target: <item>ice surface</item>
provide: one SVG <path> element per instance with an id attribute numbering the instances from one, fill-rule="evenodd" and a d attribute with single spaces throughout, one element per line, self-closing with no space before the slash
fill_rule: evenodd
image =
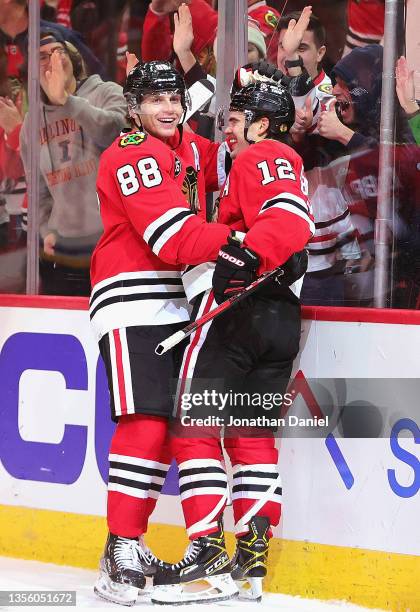
<path id="1" fill-rule="evenodd" d="M 76 590 L 77 608 L 101 610 L 107 610 L 116 609 L 122 612 L 131 608 L 106 602 L 98 598 L 93 591 L 93 585 L 97 576 L 97 571 L 87 570 L 31 561 L 0 557 L 0 590 L 13 590 L 17 591 L 26 590 Z M 328 602 L 276 594 L 266 594 L 261 603 L 230 601 L 217 604 L 191 604 L 174 608 L 157 606 L 153 606 L 146 596 L 140 598 L 132 610 L 141 607 L 151 610 L 164 612 L 170 608 L 177 612 L 223 612 L 223 608 L 228 608 L 230 612 L 263 612 L 267 611 L 286 612 L 359 612 L 369 609 L 342 602 Z M 0 610 L 18 610 L 51 611 L 53 607 L 40 606 L 10 607 L 0 606 Z M 58 606 L 57 610 L 70 611 L 76 608 L 67 606 Z"/>

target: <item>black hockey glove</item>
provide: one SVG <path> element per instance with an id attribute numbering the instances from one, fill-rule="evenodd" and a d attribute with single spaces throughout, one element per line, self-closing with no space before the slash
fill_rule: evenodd
<path id="1" fill-rule="evenodd" d="M 256 65 L 254 63 L 254 71 L 257 71 L 260 75 L 268 78 L 274 82 L 282 85 L 287 87 L 290 78 L 286 75 L 274 65 L 269 63 L 264 60 L 260 60 Z"/>
<path id="2" fill-rule="evenodd" d="M 247 248 L 242 248 L 237 240 L 229 237 L 228 244 L 221 247 L 216 263 L 213 278 L 213 288 L 215 300 L 219 304 L 246 287 L 256 278 L 256 274 L 259 264 L 259 257 L 251 250 Z"/>
<path id="3" fill-rule="evenodd" d="M 289 286 L 291 285 L 305 274 L 308 264 L 308 251 L 305 249 L 294 254 L 281 266 L 284 271 L 283 275 L 278 278 L 281 284 Z"/>
<path id="4" fill-rule="evenodd" d="M 308 94 L 315 86 L 305 67 L 302 68 L 302 72 L 299 76 L 291 77 L 285 74 L 273 65 L 262 60 L 256 64 L 251 64 L 252 70 L 262 77 L 268 78 L 273 82 L 286 88 L 292 96 L 300 97 Z M 246 65 L 244 68 L 249 69 Z"/>
<path id="5" fill-rule="evenodd" d="M 289 93 L 293 96 L 298 97 L 305 96 L 311 91 L 315 88 L 315 84 L 304 67 L 302 72 L 299 76 L 291 77 L 288 86 Z"/>
<path id="6" fill-rule="evenodd" d="M 273 65 L 261 60 L 262 61 L 247 64 L 240 68 L 236 71 L 231 91 L 231 95 L 246 85 L 256 82 L 269 81 L 276 84 L 280 84 L 287 88 L 290 81 L 290 77 L 286 76 L 282 71 L 278 69 Z"/>

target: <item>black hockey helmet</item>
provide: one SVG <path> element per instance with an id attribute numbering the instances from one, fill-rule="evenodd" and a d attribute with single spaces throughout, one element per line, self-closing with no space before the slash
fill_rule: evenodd
<path id="1" fill-rule="evenodd" d="M 187 88 L 184 79 L 180 73 L 174 68 L 170 62 L 155 60 L 144 63 L 140 62 L 130 71 L 127 77 L 123 92 L 126 99 L 130 114 L 136 111 L 144 95 L 159 92 L 170 92 L 175 91 L 180 93 L 182 106 L 185 113 L 191 104 Z"/>
<path id="2" fill-rule="evenodd" d="M 232 95 L 229 111 L 243 111 L 245 115 L 245 136 L 246 140 L 248 129 L 253 122 L 262 117 L 267 117 L 269 120 L 269 126 L 268 133 L 270 137 L 281 140 L 289 131 L 295 120 L 295 107 L 292 97 L 286 88 L 280 85 L 267 82 L 258 82 L 241 88 Z"/>

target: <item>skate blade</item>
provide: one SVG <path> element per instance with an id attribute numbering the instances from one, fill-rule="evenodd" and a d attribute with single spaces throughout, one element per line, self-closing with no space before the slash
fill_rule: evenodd
<path id="1" fill-rule="evenodd" d="M 138 597 L 139 591 L 137 587 L 116 583 L 110 580 L 108 576 L 103 573 L 101 573 L 94 586 L 94 592 L 101 598 L 114 603 L 127 606 L 133 606 L 136 602 Z"/>
<path id="2" fill-rule="evenodd" d="M 153 577 L 146 576 L 146 583 L 144 589 L 139 591 L 138 595 L 143 599 L 144 598 L 150 598 L 150 597 L 153 592 L 154 587 L 153 584 Z"/>
<path id="3" fill-rule="evenodd" d="M 248 577 L 241 580 L 235 581 L 239 592 L 239 599 L 258 602 L 261 602 L 263 593 L 262 582 L 263 579 L 259 577 Z"/>
<path id="4" fill-rule="evenodd" d="M 167 605 L 178 605 L 196 603 L 220 602 L 235 598 L 238 594 L 238 590 L 229 573 L 215 576 L 211 576 L 198 580 L 181 584 L 155 586 L 151 599 L 152 604 Z"/>

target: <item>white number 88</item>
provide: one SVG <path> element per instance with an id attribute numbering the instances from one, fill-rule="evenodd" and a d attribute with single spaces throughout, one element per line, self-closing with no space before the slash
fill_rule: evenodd
<path id="1" fill-rule="evenodd" d="M 147 189 L 161 184 L 163 179 L 157 163 L 155 159 L 150 157 L 144 159 L 140 159 L 137 163 L 137 167 L 143 184 Z M 117 178 L 120 184 L 121 190 L 124 196 L 129 196 L 137 192 L 140 188 L 140 184 L 134 167 L 130 164 L 126 164 L 117 170 Z"/>

